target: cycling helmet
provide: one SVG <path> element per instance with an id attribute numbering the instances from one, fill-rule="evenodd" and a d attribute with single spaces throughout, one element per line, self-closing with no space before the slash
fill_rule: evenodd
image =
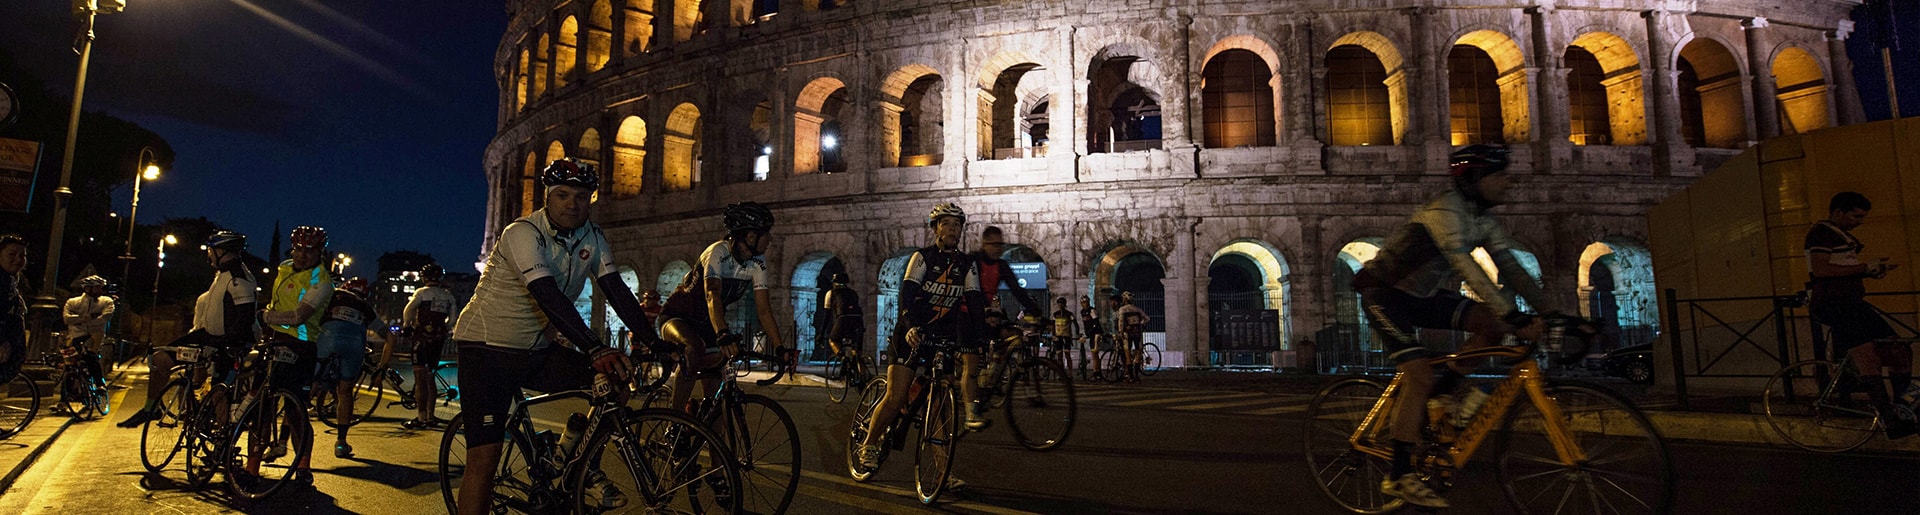
<path id="1" fill-rule="evenodd" d="M 246 236 L 238 232 L 226 230 L 215 232 L 206 242 L 205 247 L 209 249 L 220 249 L 227 250 L 244 251 L 246 247 Z"/>
<path id="2" fill-rule="evenodd" d="M 90 275 L 80 280 L 79 283 L 82 287 L 88 287 L 92 286 L 103 287 L 107 286 L 107 281 L 103 278 L 97 275 Z"/>
<path id="3" fill-rule="evenodd" d="M 298 226 L 291 231 L 290 242 L 294 248 L 325 249 L 329 243 L 326 229 L 314 226 Z"/>
<path id="4" fill-rule="evenodd" d="M 340 287 L 341 290 L 345 290 L 363 298 L 367 297 L 369 293 L 369 283 L 365 278 L 355 277 L 346 280 Z"/>
<path id="5" fill-rule="evenodd" d="M 1510 162 L 1508 149 L 1502 146 L 1488 145 L 1471 145 L 1454 152 L 1450 156 L 1450 166 L 1449 173 L 1457 183 L 1470 184 L 1488 175 L 1503 171 L 1507 168 Z"/>
<path id="6" fill-rule="evenodd" d="M 966 215 L 960 207 L 953 203 L 949 202 L 936 205 L 930 212 L 928 216 L 928 224 L 931 228 L 941 217 L 953 217 L 958 218 L 963 225 L 966 221 Z"/>
<path id="7" fill-rule="evenodd" d="M 774 225 L 775 220 L 769 209 L 759 203 L 748 201 L 727 205 L 723 212 L 723 220 L 726 228 L 730 233 L 747 230 L 756 230 L 763 231 L 771 229 Z"/>
<path id="8" fill-rule="evenodd" d="M 1124 302 L 1131 303 L 1134 299 L 1134 295 L 1132 292 L 1124 291 L 1120 293 L 1120 299 Z"/>
<path id="9" fill-rule="evenodd" d="M 832 275 L 831 280 L 831 284 L 838 286 L 843 286 L 848 284 L 848 277 L 843 273 L 837 273 Z"/>
<path id="10" fill-rule="evenodd" d="M 444 268 L 435 263 L 430 263 L 421 267 L 420 276 L 423 281 L 438 281 L 444 278 Z"/>
<path id="11" fill-rule="evenodd" d="M 543 187 L 551 187 L 557 185 L 565 185 L 578 187 L 590 190 L 598 190 L 599 180 L 597 172 L 592 165 L 581 163 L 571 157 L 554 161 L 541 172 L 540 179 Z"/>
<path id="12" fill-rule="evenodd" d="M 25 239 L 15 234 L 6 234 L 4 235 L 0 235 L 0 248 L 11 245 L 20 245 L 24 246 L 28 244 Z"/>

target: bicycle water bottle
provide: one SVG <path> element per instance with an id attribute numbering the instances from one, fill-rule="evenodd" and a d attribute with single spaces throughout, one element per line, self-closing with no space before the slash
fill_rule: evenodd
<path id="1" fill-rule="evenodd" d="M 583 413 L 573 412 L 568 420 L 564 434 L 559 443 L 562 456 L 571 456 L 579 444 L 582 436 L 588 424 L 588 419 Z"/>
<path id="2" fill-rule="evenodd" d="M 1479 384 L 1471 387 L 1460 404 L 1458 412 L 1454 418 L 1454 424 L 1456 428 L 1463 429 L 1467 426 L 1469 422 L 1490 397 L 1494 385 L 1488 384 Z"/>

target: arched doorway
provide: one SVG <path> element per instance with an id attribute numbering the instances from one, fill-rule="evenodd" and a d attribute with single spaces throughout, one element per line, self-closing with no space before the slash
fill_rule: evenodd
<path id="1" fill-rule="evenodd" d="M 900 288 L 903 281 L 907 262 L 914 249 L 899 250 L 890 258 L 883 262 L 876 283 L 878 287 L 878 297 L 873 315 L 876 325 L 874 337 L 878 350 L 884 352 L 889 351 L 886 342 L 897 320 L 900 305 L 899 300 Z"/>
<path id="2" fill-rule="evenodd" d="M 1277 249 L 1260 240 L 1240 238 L 1213 253 L 1208 270 L 1209 320 L 1213 322 L 1208 334 L 1211 342 L 1208 348 L 1215 354 L 1211 362 L 1237 365 L 1274 366 L 1274 352 L 1290 348 L 1287 320 L 1288 265 Z M 1253 323 L 1250 329 L 1228 326 Z"/>
<path id="3" fill-rule="evenodd" d="M 630 350 L 630 344 L 629 327 L 624 320 L 620 318 L 611 305 L 603 302 L 604 306 L 603 316 L 605 316 L 608 340 L 609 344 L 625 350 Z M 630 267 L 622 265 L 617 267 L 617 272 L 624 284 L 638 296 L 638 291 L 642 284 L 639 279 L 639 275 Z"/>
<path id="4" fill-rule="evenodd" d="M 1658 333 L 1658 308 L 1650 255 L 1644 247 L 1626 238 L 1608 237 L 1587 246 L 1583 251 L 1578 272 L 1581 315 L 1599 322 L 1604 338 L 1598 352 L 1651 342 Z"/>
<path id="5" fill-rule="evenodd" d="M 685 280 L 687 275 L 691 272 L 692 268 L 686 261 L 675 260 L 665 265 L 656 280 L 656 291 L 664 298 L 669 297 L 676 288 Z"/>
<path id="6" fill-rule="evenodd" d="M 791 275 L 791 296 L 796 335 L 794 344 L 809 361 L 825 361 L 831 353 L 831 348 L 826 341 L 832 320 L 831 315 L 822 301 L 827 290 L 831 289 L 831 278 L 834 274 L 845 273 L 846 267 L 840 259 L 828 252 L 817 251 L 806 254 Z"/>
<path id="7" fill-rule="evenodd" d="M 1372 260 L 1379 252 L 1384 240 L 1377 237 L 1355 239 L 1343 245 L 1334 260 L 1333 273 L 1334 323 L 1314 336 L 1317 342 L 1318 364 L 1322 372 L 1358 371 L 1387 365 L 1363 312 L 1359 294 L 1351 286 L 1354 277 L 1366 262 Z"/>
<path id="8" fill-rule="evenodd" d="M 1158 343 L 1166 352 L 1164 366 L 1180 366 L 1184 361 L 1182 351 L 1190 351 L 1191 347 L 1180 349 L 1167 349 L 1164 339 L 1166 328 L 1165 292 L 1161 280 L 1166 276 L 1163 260 L 1144 245 L 1133 242 L 1121 242 L 1115 244 L 1094 263 L 1089 293 L 1100 308 L 1100 313 L 1108 328 L 1114 328 L 1113 312 L 1118 306 L 1109 299 L 1121 291 L 1134 294 L 1134 304 L 1145 312 L 1149 319 L 1145 329 L 1144 341 Z"/>

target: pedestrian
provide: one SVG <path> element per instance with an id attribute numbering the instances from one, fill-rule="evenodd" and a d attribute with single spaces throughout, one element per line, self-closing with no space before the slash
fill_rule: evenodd
<path id="1" fill-rule="evenodd" d="M 7 384 L 18 374 L 26 357 L 26 329 L 25 324 L 26 304 L 19 287 L 26 263 L 27 246 L 25 240 L 17 235 L 0 235 L 0 384 Z"/>

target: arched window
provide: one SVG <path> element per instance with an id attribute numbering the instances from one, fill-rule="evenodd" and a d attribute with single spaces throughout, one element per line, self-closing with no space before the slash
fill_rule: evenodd
<path id="1" fill-rule="evenodd" d="M 612 48 L 612 8 L 609 0 L 596 0 L 590 9 L 587 25 L 585 69 L 588 74 L 603 69 L 610 59 Z"/>
<path id="2" fill-rule="evenodd" d="M 1688 144 L 1699 147 L 1741 148 L 1747 138 L 1746 96 L 1743 92 L 1740 66 L 1726 47 L 1710 38 L 1696 37 L 1682 49 L 1677 68 L 1679 69 L 1678 88 L 1682 113 L 1682 133 Z"/>
<path id="3" fill-rule="evenodd" d="M 555 88 L 564 87 L 574 76 L 578 53 L 578 23 L 575 17 L 569 16 L 562 21 L 556 48 L 556 65 Z"/>
<path id="4" fill-rule="evenodd" d="M 515 110 L 519 111 L 526 106 L 529 95 L 529 68 L 530 64 L 528 51 L 524 48 L 520 50 L 514 74 L 515 87 Z"/>
<path id="5" fill-rule="evenodd" d="M 624 30 L 622 46 L 628 56 L 637 56 L 649 50 L 654 46 L 653 11 L 654 2 L 650 0 L 625 0 L 622 23 Z"/>
<path id="6" fill-rule="evenodd" d="M 541 34 L 536 47 L 533 51 L 534 55 L 533 61 L 530 96 L 538 97 L 545 93 L 548 75 L 551 63 L 551 55 L 550 51 L 552 39 L 549 34 Z"/>
<path id="7" fill-rule="evenodd" d="M 703 22 L 701 0 L 671 0 L 674 2 L 673 9 L 673 34 L 675 42 L 687 41 L 696 33 L 696 29 Z"/>
<path id="8" fill-rule="evenodd" d="M 1497 82 L 1498 72 L 1493 61 L 1486 52 L 1475 46 L 1461 44 L 1453 47 L 1448 56 L 1449 76 L 1450 138 L 1452 146 L 1488 143 L 1505 143 L 1501 96 Z"/>
<path id="9" fill-rule="evenodd" d="M 598 169 L 601 165 L 601 148 L 600 135 L 596 129 L 588 128 L 584 132 L 576 148 L 576 158 L 583 163 L 591 165 Z"/>
<path id="10" fill-rule="evenodd" d="M 944 134 L 942 120 L 944 109 L 943 79 L 932 68 L 922 65 L 909 65 L 893 72 L 882 84 L 881 114 L 883 143 L 886 154 L 881 166 L 923 166 L 939 164 L 942 159 Z"/>
<path id="11" fill-rule="evenodd" d="M 1563 55 L 1568 74 L 1570 138 L 1575 144 L 1598 145 L 1644 145 L 1647 141 L 1645 102 L 1640 61 L 1633 47 L 1623 38 L 1606 32 L 1590 32 L 1575 38 Z"/>
<path id="12" fill-rule="evenodd" d="M 1108 48 L 1096 55 L 1090 68 L 1088 123 L 1088 152 L 1120 152 L 1159 149 L 1161 141 L 1161 118 L 1158 94 L 1142 85 L 1152 76 L 1152 64 L 1121 48 Z"/>
<path id="13" fill-rule="evenodd" d="M 840 80 L 830 77 L 823 77 L 814 80 L 804 87 L 796 100 L 794 118 L 794 174 L 804 174 L 822 171 L 832 173 L 846 170 L 846 163 L 842 156 L 842 145 L 848 141 L 841 122 L 841 114 L 848 102 L 846 88 Z"/>
<path id="14" fill-rule="evenodd" d="M 1249 146 L 1272 146 L 1276 144 L 1275 104 L 1272 72 L 1263 59 L 1252 51 L 1233 48 L 1213 56 L 1203 68 L 1202 89 L 1204 144 L 1206 148 L 1223 148 Z"/>
<path id="15" fill-rule="evenodd" d="M 520 180 L 521 200 L 520 216 L 529 215 L 543 203 L 543 198 L 538 187 L 537 175 L 539 171 L 538 158 L 536 153 L 529 153 L 526 158 Z"/>
<path id="16" fill-rule="evenodd" d="M 544 167 L 553 162 L 567 157 L 566 148 L 562 142 L 556 140 L 551 142 L 546 151 L 544 159 L 539 165 Z"/>
<path id="17" fill-rule="evenodd" d="M 750 118 L 748 140 L 753 161 L 751 181 L 764 181 L 770 179 L 771 159 L 773 151 L 771 133 L 773 122 L 773 112 L 771 102 L 761 101 L 755 106 Z"/>
<path id="18" fill-rule="evenodd" d="M 1390 91 L 1385 82 L 1387 75 L 1385 67 L 1375 53 L 1360 45 L 1341 45 L 1330 50 L 1326 56 L 1327 106 L 1331 144 L 1337 146 L 1390 145 L 1395 143 L 1395 133 L 1392 121 Z"/>
<path id="19" fill-rule="evenodd" d="M 1047 95 L 1044 78 L 1040 65 L 1024 61 L 1019 56 L 1001 55 L 990 61 L 990 70 L 997 70 L 984 77 L 979 101 L 979 156 L 983 159 L 1002 159 L 1045 156 L 1049 136 L 1042 131 L 1047 125 L 1029 126 L 1030 131 L 1021 131 L 1022 120 L 1034 111 L 1034 105 L 1022 106 L 1022 98 L 1043 98 Z"/>
<path id="20" fill-rule="evenodd" d="M 1611 127 L 1606 91 L 1602 84 L 1604 74 L 1596 58 L 1586 50 L 1578 47 L 1568 47 L 1563 58 L 1567 68 L 1568 111 L 1571 118 L 1570 127 L 1570 138 L 1573 143 L 1583 145 L 1605 145 L 1611 143 Z"/>
<path id="21" fill-rule="evenodd" d="M 1829 127 L 1830 122 L 1828 114 L 1829 106 L 1825 75 L 1818 61 L 1806 51 L 1798 47 L 1788 47 L 1776 55 L 1772 67 L 1772 74 L 1776 83 L 1776 95 L 1779 107 L 1781 134 L 1794 134 Z"/>
<path id="22" fill-rule="evenodd" d="M 641 193 L 644 185 L 644 166 L 646 151 L 647 126 L 643 119 L 637 116 L 628 116 L 621 123 L 616 134 L 612 175 L 613 194 L 616 199 L 635 198 Z"/>
<path id="23" fill-rule="evenodd" d="M 701 129 L 700 110 L 691 103 L 682 103 L 675 107 L 668 118 L 663 139 L 664 160 L 663 183 L 665 191 L 679 191 L 690 190 L 699 181 L 701 156 Z"/>

